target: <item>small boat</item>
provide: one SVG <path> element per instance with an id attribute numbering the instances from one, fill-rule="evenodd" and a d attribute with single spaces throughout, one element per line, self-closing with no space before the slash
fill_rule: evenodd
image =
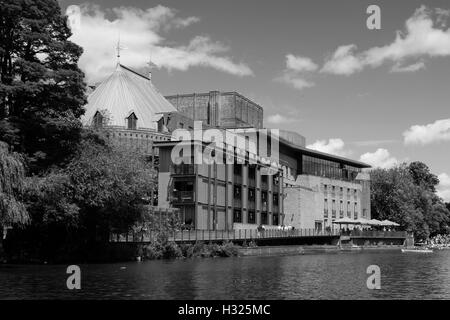
<path id="1" fill-rule="evenodd" d="M 401 249 L 402 253 L 433 253 L 433 250 L 426 248 L 409 248 L 405 249 Z"/>

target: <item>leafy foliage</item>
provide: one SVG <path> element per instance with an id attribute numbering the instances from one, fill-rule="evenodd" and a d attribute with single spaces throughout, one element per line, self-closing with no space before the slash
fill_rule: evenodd
<path id="1" fill-rule="evenodd" d="M 25 198 L 31 218 L 31 222 L 36 245 L 40 242 L 40 247 L 47 248 L 54 242 L 74 248 L 83 248 L 87 253 L 88 247 L 100 242 L 104 242 L 108 239 L 111 229 L 125 231 L 143 217 L 146 210 L 143 199 L 147 198 L 154 183 L 151 167 L 142 156 L 121 148 L 109 143 L 101 137 L 91 132 L 86 132 L 83 139 L 73 157 L 65 167 L 51 169 L 42 176 L 34 176 L 28 179 L 25 189 Z"/>
<path id="2" fill-rule="evenodd" d="M 408 165 L 404 164 L 390 169 L 376 169 L 371 172 L 371 195 L 372 217 L 383 220 L 388 219 L 401 224 L 408 232 L 413 232 L 418 239 L 424 239 L 437 234 L 449 232 L 448 225 L 450 221 L 450 212 L 441 199 L 435 193 L 436 187 L 439 182 L 436 176 L 432 174 L 427 166 L 420 162 L 414 162 Z"/>
<path id="3" fill-rule="evenodd" d="M 16 224 L 24 224 L 28 222 L 28 214 L 24 204 L 21 201 L 24 187 L 25 173 L 25 168 L 21 156 L 15 152 L 10 152 L 7 144 L 0 142 L 0 227 L 9 226 Z"/>
<path id="4" fill-rule="evenodd" d="M 28 157 L 30 172 L 40 172 L 53 165 L 63 163 L 75 149 L 80 138 L 81 126 L 79 118 L 83 113 L 83 106 L 86 102 L 84 76 L 76 64 L 83 50 L 67 39 L 72 35 L 67 23 L 67 17 L 62 15 L 58 2 L 54 0 L 1 0 L 0 9 L 0 139 L 10 144 L 16 150 Z"/>

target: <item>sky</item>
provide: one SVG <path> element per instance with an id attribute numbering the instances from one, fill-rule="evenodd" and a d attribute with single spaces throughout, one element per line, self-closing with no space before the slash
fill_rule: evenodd
<path id="1" fill-rule="evenodd" d="M 151 80 L 164 95 L 213 91 L 236 91 L 263 106 L 266 127 L 296 131 L 306 137 L 308 147 L 366 162 L 375 167 L 389 168 L 403 162 L 424 161 L 441 180 L 438 191 L 445 200 L 450 201 L 450 5 L 448 0 L 411 0 L 389 1 L 344 0 L 336 1 L 312 0 L 280 0 L 274 1 L 238 0 L 162 0 L 158 1 L 128 0 L 95 0 L 91 1 L 59 0 L 60 5 L 69 15 L 73 32 L 71 40 L 83 47 L 84 51 L 79 63 L 86 76 L 86 83 L 94 84 L 105 78 L 115 67 L 119 37 L 121 63 L 143 72 L 148 72 L 148 61 L 155 63 Z M 370 4 L 380 7 L 380 29 L 368 29 L 367 20 L 372 21 L 373 11 L 366 13 Z"/>

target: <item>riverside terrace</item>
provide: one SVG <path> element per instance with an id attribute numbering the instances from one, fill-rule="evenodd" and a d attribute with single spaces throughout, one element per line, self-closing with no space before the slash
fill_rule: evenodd
<path id="1" fill-rule="evenodd" d="M 170 232 L 168 236 L 168 240 L 178 243 L 194 243 L 200 241 L 218 243 L 216 242 L 230 241 L 239 244 L 252 241 L 261 246 L 268 245 L 296 245 L 305 244 L 350 246 L 357 245 L 405 245 L 408 237 L 406 231 L 388 231 L 358 230 L 354 229 L 349 232 L 344 232 L 338 229 L 327 230 L 307 229 L 300 229 L 286 230 L 273 228 L 265 230 L 243 229 L 227 231 L 223 230 L 183 230 Z M 158 231 L 151 231 L 135 230 L 125 234 L 111 234 L 110 241 L 112 243 L 146 244 L 155 240 L 159 233 Z"/>
<path id="2" fill-rule="evenodd" d="M 252 241 L 260 246 L 276 245 L 274 246 L 289 245 L 336 245 L 343 248 L 356 245 L 360 246 L 399 245 L 410 245 L 409 239 L 411 238 L 406 231 L 393 231 L 363 230 L 356 228 L 352 230 L 339 228 L 321 229 L 289 229 L 285 227 L 277 226 L 261 227 L 255 229 L 213 230 L 175 230 L 168 233 L 168 240 L 178 243 L 194 243 L 199 241 L 217 243 L 228 241 L 238 244 L 248 243 Z M 158 230 L 152 230 L 149 226 L 143 225 L 137 225 L 127 233 L 112 233 L 110 236 L 110 243 L 115 244 L 125 243 L 132 244 L 146 244 L 154 241 L 160 233 Z M 159 208 L 151 207 L 159 220 L 169 217 L 175 218 L 181 214 L 179 209 L 169 208 Z M 358 222 L 353 222 L 354 225 L 358 225 Z"/>

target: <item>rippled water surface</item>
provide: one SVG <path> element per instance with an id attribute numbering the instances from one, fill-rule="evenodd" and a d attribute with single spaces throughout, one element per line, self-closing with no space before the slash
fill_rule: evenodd
<path id="1" fill-rule="evenodd" d="M 450 299 L 450 250 L 443 250 L 428 254 L 403 254 L 399 251 L 360 253 L 349 253 L 264 257 L 250 257 L 136 262 L 112 264 L 95 264 L 81 265 L 81 291 L 69 291 L 66 286 L 66 265 L 0 265 L 0 299 L 26 298 L 31 299 L 77 299 L 81 298 L 94 299 L 268 299 Z M 368 290 L 366 286 L 367 275 L 366 270 L 368 266 L 376 264 L 381 268 L 381 290 Z"/>

